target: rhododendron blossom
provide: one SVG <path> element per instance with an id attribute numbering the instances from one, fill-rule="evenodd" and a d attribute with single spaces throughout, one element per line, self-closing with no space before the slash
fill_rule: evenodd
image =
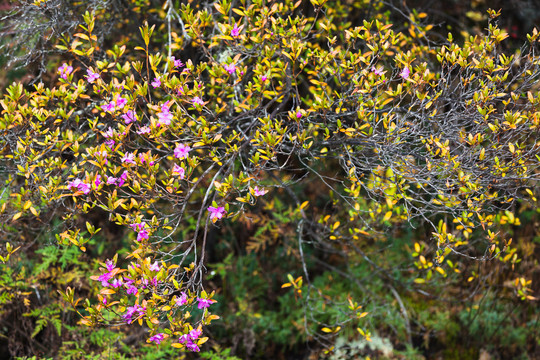
<path id="1" fill-rule="evenodd" d="M 198 96 L 193 98 L 193 104 L 195 105 L 199 105 L 203 106 L 204 104 L 203 100 L 199 97 Z"/>
<path id="2" fill-rule="evenodd" d="M 170 125 L 171 122 L 173 118 L 173 116 L 169 109 L 169 103 L 164 103 L 161 108 L 161 112 L 157 115 L 159 120 L 158 122 L 158 126 L 163 125 Z"/>
<path id="3" fill-rule="evenodd" d="M 75 179 L 75 180 L 68 182 L 67 187 L 72 190 L 76 189 L 77 190 L 83 192 L 84 194 L 88 194 L 91 190 L 91 186 L 88 184 L 79 179 Z"/>
<path id="4" fill-rule="evenodd" d="M 184 65 L 180 59 L 177 59 L 173 56 L 170 57 L 171 61 L 173 61 L 174 67 L 180 67 L 184 66 Z"/>
<path id="5" fill-rule="evenodd" d="M 160 87 L 161 85 L 161 81 L 159 77 L 156 77 L 151 83 L 151 85 L 155 88 Z"/>
<path id="6" fill-rule="evenodd" d="M 101 184 L 102 183 L 101 179 L 101 175 L 99 174 L 97 174 L 95 179 L 94 182 L 95 187 L 98 188 Z"/>
<path id="7" fill-rule="evenodd" d="M 197 307 L 199 308 L 197 309 L 202 309 L 207 308 L 212 304 L 216 302 L 215 300 L 202 298 L 197 298 L 198 303 Z"/>
<path id="8" fill-rule="evenodd" d="M 192 149 L 187 145 L 181 144 L 177 144 L 176 148 L 174 150 L 174 156 L 179 159 L 183 159 L 188 157 L 189 151 Z"/>
<path id="9" fill-rule="evenodd" d="M 127 103 L 127 99 L 122 97 L 118 97 L 118 98 L 115 102 L 116 107 L 119 109 L 120 109 L 124 108 Z"/>
<path id="10" fill-rule="evenodd" d="M 110 283 L 113 288 L 117 288 L 122 286 L 123 284 L 122 278 L 115 278 L 110 282 L 112 283 Z"/>
<path id="11" fill-rule="evenodd" d="M 180 296 L 176 298 L 175 303 L 176 306 L 182 306 L 186 304 L 187 304 L 187 294 L 183 292 L 182 292 Z"/>
<path id="12" fill-rule="evenodd" d="M 103 110 L 111 113 L 115 111 L 116 107 L 115 102 L 111 101 L 111 102 L 103 106 L 102 107 Z"/>
<path id="13" fill-rule="evenodd" d="M 254 197 L 255 196 L 261 196 L 265 195 L 268 191 L 269 190 L 259 189 L 258 186 L 255 186 L 253 190 Z"/>
<path id="14" fill-rule="evenodd" d="M 371 70 L 374 74 L 378 76 L 382 76 L 384 74 L 382 70 L 383 69 L 378 68 L 377 69 L 374 65 Z"/>
<path id="15" fill-rule="evenodd" d="M 209 206 L 208 209 L 209 213 L 210 211 L 210 216 L 213 221 L 216 220 L 223 218 L 224 214 L 225 216 L 226 211 L 224 207 L 217 207 Z"/>
<path id="16" fill-rule="evenodd" d="M 157 261 L 154 262 L 154 263 L 149 266 L 149 270 L 153 271 L 158 272 L 161 270 L 161 267 Z"/>
<path id="17" fill-rule="evenodd" d="M 231 31 L 231 35 L 232 37 L 236 37 L 239 36 L 239 29 L 236 23 L 235 22 L 233 29 Z"/>
<path id="18" fill-rule="evenodd" d="M 147 126 L 143 126 L 138 129 L 140 130 L 137 130 L 137 133 L 140 135 L 147 134 L 151 132 L 151 129 Z"/>
<path id="19" fill-rule="evenodd" d="M 185 169 L 180 166 L 177 164 L 175 164 L 172 171 L 173 176 L 177 176 L 181 179 L 184 179 L 185 175 Z"/>
<path id="20" fill-rule="evenodd" d="M 122 114 L 122 118 L 123 118 L 126 125 L 136 121 L 136 115 L 134 111 L 133 110 L 129 110 L 124 114 Z"/>
<path id="21" fill-rule="evenodd" d="M 406 67 L 401 71 L 400 75 L 403 79 L 407 79 L 409 76 L 410 75 L 410 71 L 408 67 Z"/>
<path id="22" fill-rule="evenodd" d="M 234 74 L 235 70 L 236 72 L 236 68 L 235 64 L 227 64 L 229 65 L 224 65 L 225 70 L 231 74 Z"/>
<path id="23" fill-rule="evenodd" d="M 149 342 L 155 342 L 156 344 L 160 344 L 164 339 L 165 338 L 164 333 L 159 333 L 153 336 L 148 339 Z"/>
<path id="24" fill-rule="evenodd" d="M 133 153 L 127 153 L 122 157 L 121 161 L 124 163 L 129 164 L 136 164 L 134 160 L 135 156 Z M 126 175 L 127 177 L 127 174 Z"/>
<path id="25" fill-rule="evenodd" d="M 87 80 L 89 83 L 93 83 L 95 81 L 100 78 L 100 77 L 99 73 L 94 73 L 91 69 L 87 69 Z"/>
<path id="26" fill-rule="evenodd" d="M 68 75 L 73 71 L 73 67 L 68 65 L 65 63 L 58 69 L 58 73 L 59 73 L 61 78 L 65 80 L 67 80 Z"/>

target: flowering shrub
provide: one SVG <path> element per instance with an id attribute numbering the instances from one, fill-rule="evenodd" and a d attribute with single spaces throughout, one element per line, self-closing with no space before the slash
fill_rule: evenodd
<path id="1" fill-rule="evenodd" d="M 294 221 L 297 244 L 291 253 L 301 264 L 302 276 L 285 283 L 308 308 L 313 297 L 304 249 L 312 244 L 327 252 L 344 253 L 353 261 L 371 261 L 362 249 L 365 238 L 376 237 L 385 226 L 409 221 L 420 223 L 432 234 L 431 242 L 410 244 L 416 270 L 415 286 L 428 285 L 432 278 L 459 274 L 462 259 L 493 260 L 516 265 L 521 261 L 503 226 L 520 224 L 513 208 L 519 199 L 536 202 L 539 161 L 537 138 L 540 118 L 538 90 L 534 85 L 540 75 L 537 31 L 532 33 L 519 58 L 499 50 L 507 35 L 491 21 L 486 33 L 456 45 L 451 36 L 440 46 L 429 38 L 430 27 L 413 16 L 410 33 L 396 31 L 383 15 L 355 27 L 335 26 L 322 1 L 311 1 L 315 17 L 304 16 L 293 1 L 233 8 L 230 1 L 215 2 L 213 6 L 194 10 L 190 4 L 169 11 L 178 12 L 184 37 L 196 48 L 197 56 L 182 57 L 183 40 L 169 40 L 164 48 L 156 50 L 151 43 L 155 26 L 141 26 L 142 47 L 115 46 L 101 54 L 94 32 L 95 16 L 86 12 L 80 32 L 59 48 L 73 57 L 58 67 L 57 87 L 46 87 L 42 82 L 29 89 L 14 83 L 0 102 L 3 109 L 0 121 L 3 174 L 10 201 L 3 200 L 0 210 L 3 237 L 20 247 L 26 243 L 15 229 L 35 219 L 45 222 L 60 216 L 64 228 L 56 237 L 60 244 L 75 246 L 84 252 L 101 230 L 91 219 L 98 213 L 126 231 L 129 245 L 109 259 L 101 259 L 99 272 L 90 277 L 96 292 L 82 305 L 73 285 L 62 291 L 62 298 L 81 314 L 81 323 L 90 326 L 145 326 L 147 343 L 158 344 L 170 339 L 171 346 L 198 352 L 209 337 L 203 336 L 206 327 L 215 320 L 216 292 L 203 290 L 209 233 L 224 223 L 245 222 L 253 206 L 267 198 L 286 197 L 291 203 L 288 221 Z M 350 297 L 343 307 L 348 315 L 336 325 L 320 322 L 323 341 L 337 335 L 342 327 L 349 324 L 365 338 L 371 338 L 360 320 L 369 314 Z M 310 199 L 291 190 L 295 183 L 314 178 L 334 211 L 319 205 L 310 213 Z M 523 299 L 533 299 L 526 275 L 518 274 L 511 290 Z M 252 250 L 264 249 L 265 244 L 254 244 Z"/>

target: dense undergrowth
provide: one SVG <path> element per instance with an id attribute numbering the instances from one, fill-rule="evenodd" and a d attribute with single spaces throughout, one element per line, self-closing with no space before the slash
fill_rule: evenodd
<path id="1" fill-rule="evenodd" d="M 376 1 L 227 1 L 214 2 L 136 1 L 52 1 L 20 2 L 2 10 L 2 62 L 11 66 L 0 78 L 6 89 L 0 101 L 0 179 L 0 358 L 123 359 L 201 358 L 206 359 L 431 359 L 533 359 L 539 355 L 538 295 L 540 120 L 538 30 L 514 25 L 522 12 L 483 10 L 484 1 L 445 15 L 418 1 L 415 8 Z"/>

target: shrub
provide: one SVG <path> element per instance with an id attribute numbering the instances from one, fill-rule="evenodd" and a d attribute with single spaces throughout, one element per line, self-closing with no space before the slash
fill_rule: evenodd
<path id="1" fill-rule="evenodd" d="M 407 32 L 397 32 L 382 13 L 354 28 L 344 22 L 347 9 L 338 2 L 332 6 L 313 0 L 309 11 L 302 11 L 301 2 L 286 1 L 267 5 L 259 1 L 233 8 L 229 0 L 196 8 L 189 4 L 176 8 L 167 0 L 164 27 L 158 36 L 151 25 L 140 26 L 141 46 L 114 45 L 103 54 L 95 32 L 96 16 L 88 11 L 78 33 L 58 47 L 73 57 L 57 68 L 57 87 L 11 85 L 0 102 L 3 110 L 0 122 L 4 194 L 0 210 L 2 238 L 25 251 L 33 251 L 31 240 L 43 225 L 60 220 L 56 241 L 61 246 L 76 247 L 99 265 L 99 270 L 80 280 L 89 299 L 81 303 L 72 279 L 61 297 L 81 315 L 83 325 L 120 327 L 137 322 L 148 329 L 147 342 L 159 344 L 170 337 L 172 346 L 196 351 L 209 338 L 201 336 L 204 328 L 220 316 L 212 314 L 215 292 L 204 281 L 205 266 L 223 226 L 246 225 L 253 218 L 258 225 L 247 250 L 260 253 L 278 245 L 298 262 L 300 277 L 289 275 L 286 285 L 308 310 L 303 323 L 308 338 L 329 341 L 346 326 L 369 338 L 361 319 L 368 315 L 353 298 L 342 295 L 335 314 L 315 299 L 325 293 L 316 289 L 308 271 L 319 264 L 335 271 L 333 255 L 350 263 L 367 262 L 389 286 L 403 313 L 405 305 L 391 284 L 399 278 L 372 260 L 374 256 L 365 252 L 364 242 L 381 238 L 386 228 L 408 221 L 432 234 L 430 241 L 416 241 L 409 246 L 416 270 L 408 286 L 429 286 L 435 277 L 458 280 L 467 260 L 497 260 L 514 268 L 522 260 L 507 234 L 520 223 L 516 206 L 527 207 L 522 200 L 536 202 L 539 158 L 537 138 L 540 118 L 537 82 L 540 73 L 537 30 L 528 36 L 529 43 L 516 54 L 504 54 L 500 45 L 509 36 L 496 25 L 497 12 L 489 11 L 490 21 L 486 33 L 457 44 L 450 34 L 443 44 L 434 43 L 423 13 L 410 14 Z M 534 299 L 526 274 L 518 274 L 511 288 L 523 300 Z M 100 257 L 90 244 L 110 240 L 107 258 Z M 108 236 L 97 239 L 109 222 L 116 225 L 119 238 Z M 173 18 L 179 25 L 183 40 L 169 27 Z M 157 43 L 164 47 L 156 52 L 151 38 L 168 35 Z M 180 50 L 189 43 L 194 48 L 186 58 Z M 34 332 L 53 320 L 42 317 Z M 473 271 L 468 280 L 472 281 L 480 275 Z"/>

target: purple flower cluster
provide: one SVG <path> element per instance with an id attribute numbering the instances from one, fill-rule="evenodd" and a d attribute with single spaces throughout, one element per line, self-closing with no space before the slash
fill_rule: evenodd
<path id="1" fill-rule="evenodd" d="M 134 321 L 133 317 L 135 316 L 139 316 L 143 315 L 146 311 L 146 307 L 143 307 L 139 305 L 135 304 L 134 306 L 128 307 L 127 308 L 125 314 L 122 315 L 123 318 L 128 324 L 133 322 Z"/>
<path id="2" fill-rule="evenodd" d="M 148 339 L 149 342 L 155 342 L 156 344 L 160 344 L 164 339 L 164 333 L 159 333 L 153 336 Z"/>
<path id="3" fill-rule="evenodd" d="M 149 236 L 149 234 L 146 228 L 146 224 L 143 222 L 139 223 L 131 224 L 130 227 L 139 234 L 137 236 L 137 241 L 148 240 Z"/>
<path id="4" fill-rule="evenodd" d="M 203 332 L 199 329 L 193 329 L 187 334 L 182 335 L 179 339 L 179 343 L 184 344 L 186 347 L 188 349 L 195 352 L 199 352 L 200 350 L 199 346 L 193 340 L 197 340 L 202 333 Z"/>
<path id="5" fill-rule="evenodd" d="M 122 116 L 126 125 L 136 121 L 137 120 L 135 112 L 133 110 L 129 110 L 124 114 Z"/>
<path id="6" fill-rule="evenodd" d="M 173 176 L 178 176 L 182 181 L 185 177 L 185 169 L 180 166 L 177 164 L 175 164 L 173 168 L 172 173 Z"/>
<path id="7" fill-rule="evenodd" d="M 89 83 L 93 83 L 95 81 L 100 78 L 100 77 L 99 73 L 94 73 L 91 69 L 87 69 L 87 80 Z"/>
<path id="8" fill-rule="evenodd" d="M 224 207 L 217 207 L 209 206 L 208 209 L 209 213 L 210 211 L 210 216 L 213 221 L 215 221 L 221 219 L 226 213 L 226 211 Z"/>
<path id="9" fill-rule="evenodd" d="M 73 67 L 68 65 L 65 63 L 58 69 L 58 73 L 59 73 L 61 78 L 65 80 L 67 80 L 68 75 L 73 71 Z"/>
<path id="10" fill-rule="evenodd" d="M 189 145 L 179 144 L 178 143 L 176 147 L 174 150 L 174 156 L 179 159 L 182 159 L 187 158 L 191 149 Z"/>
<path id="11" fill-rule="evenodd" d="M 79 179 L 75 179 L 75 180 L 68 182 L 67 187 L 72 190 L 75 190 L 83 192 L 84 194 L 88 194 L 91 190 L 91 185 L 88 184 Z"/>
<path id="12" fill-rule="evenodd" d="M 127 179 L 128 175 L 127 171 L 124 171 L 121 175 L 120 177 L 116 178 L 117 177 L 107 176 L 107 185 L 115 185 L 120 186 L 120 187 L 124 185 Z"/>
<path id="13" fill-rule="evenodd" d="M 169 109 L 171 103 L 167 102 L 161 106 L 161 112 L 157 114 L 158 118 L 158 126 L 165 125 L 170 125 L 171 122 L 173 118 L 173 116 Z"/>

